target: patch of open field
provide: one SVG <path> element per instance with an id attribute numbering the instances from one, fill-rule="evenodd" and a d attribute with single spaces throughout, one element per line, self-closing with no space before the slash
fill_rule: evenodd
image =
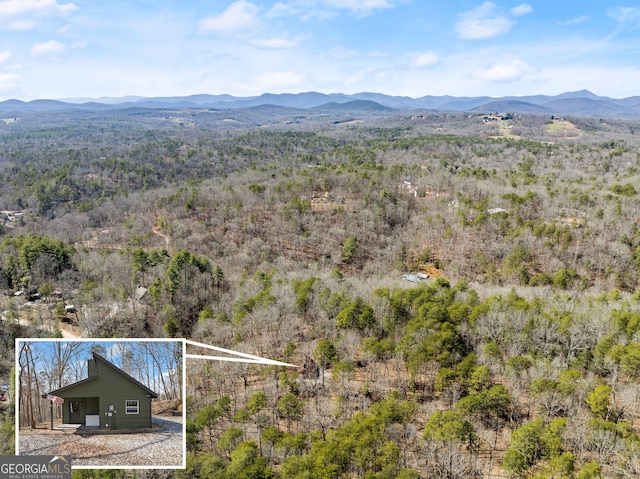
<path id="1" fill-rule="evenodd" d="M 577 138 L 582 135 L 582 131 L 575 125 L 569 121 L 565 120 L 560 120 L 556 119 L 546 126 L 546 129 L 549 134 L 555 137 L 570 138 Z"/>

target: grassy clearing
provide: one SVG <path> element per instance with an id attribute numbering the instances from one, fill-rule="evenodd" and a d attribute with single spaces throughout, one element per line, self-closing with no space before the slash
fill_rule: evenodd
<path id="1" fill-rule="evenodd" d="M 513 134 L 511 129 L 510 126 L 512 126 L 510 122 L 506 120 L 500 120 L 498 122 L 500 130 L 501 136 L 506 138 L 517 139 L 521 138 L 521 136 Z"/>
<path id="2" fill-rule="evenodd" d="M 548 133 L 554 136 L 568 138 L 576 138 L 582 136 L 582 132 L 577 126 L 570 122 L 565 120 L 552 120 L 552 122 L 545 127 Z"/>

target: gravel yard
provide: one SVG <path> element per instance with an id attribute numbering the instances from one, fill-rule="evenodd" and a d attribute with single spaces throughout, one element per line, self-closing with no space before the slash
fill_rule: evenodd
<path id="1" fill-rule="evenodd" d="M 18 454 L 23 455 L 68 455 L 72 457 L 72 466 L 115 467 L 145 466 L 150 468 L 159 467 L 183 467 L 184 438 L 182 432 L 182 418 L 170 416 L 153 416 L 153 428 L 136 432 L 130 431 L 79 430 L 21 429 L 19 433 Z"/>

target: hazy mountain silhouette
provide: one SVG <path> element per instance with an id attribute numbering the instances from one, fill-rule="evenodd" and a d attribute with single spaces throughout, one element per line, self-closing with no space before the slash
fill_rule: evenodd
<path id="1" fill-rule="evenodd" d="M 225 94 L 219 95 L 200 94 L 185 96 L 161 97 L 126 97 L 118 98 L 53 100 L 43 99 L 26 102 L 12 99 L 0 102 L 0 112 L 5 115 L 17 115 L 21 112 L 41 112 L 67 110 L 115 110 L 125 108 L 164 109 L 186 109 L 201 108 L 230 110 L 268 105 L 304 110 L 321 108 L 343 111 L 347 110 L 377 112 L 396 110 L 427 109 L 443 111 L 465 111 L 477 113 L 492 112 L 528 113 L 601 117 L 640 118 L 640 96 L 618 99 L 599 96 L 587 90 L 581 90 L 557 95 L 508 96 L 499 98 L 482 96 L 478 97 L 430 96 L 415 98 L 366 92 L 350 95 L 339 93 L 328 94 L 313 92 L 273 94 L 269 93 L 251 97 L 237 97 Z"/>

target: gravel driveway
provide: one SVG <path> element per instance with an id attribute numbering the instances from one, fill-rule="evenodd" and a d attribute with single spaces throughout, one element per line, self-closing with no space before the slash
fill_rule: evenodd
<path id="1" fill-rule="evenodd" d="M 153 416 L 153 428 L 138 432 L 114 433 L 110 431 L 54 430 L 45 429 L 41 430 L 21 429 L 19 433 L 18 454 L 23 455 L 68 455 L 72 457 L 72 466 L 115 467 L 146 466 L 150 468 L 165 467 L 182 467 L 184 462 L 184 440 L 181 417 Z"/>

